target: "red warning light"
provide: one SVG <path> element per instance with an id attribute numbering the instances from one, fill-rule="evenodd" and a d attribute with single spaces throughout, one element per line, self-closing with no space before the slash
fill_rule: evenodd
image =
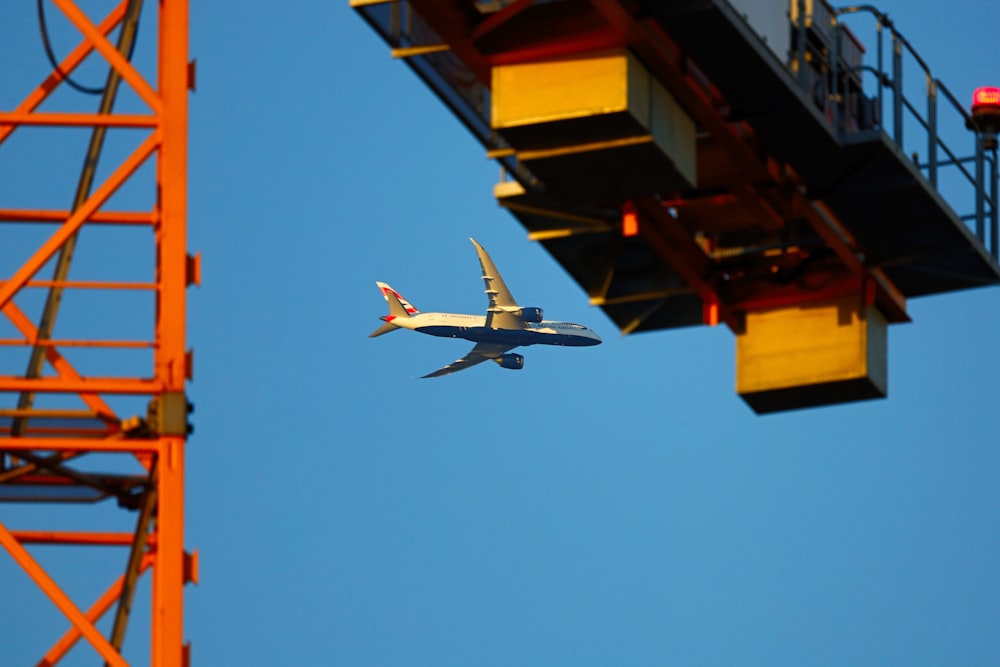
<path id="1" fill-rule="evenodd" d="M 981 87 L 974 91 L 970 118 L 967 122 L 967 126 L 982 135 L 984 148 L 994 150 L 1000 145 L 998 138 L 1000 134 L 1000 88 L 994 87 Z"/>
<path id="2" fill-rule="evenodd" d="M 717 301 L 712 301 L 703 303 L 703 323 L 709 326 L 717 326 L 719 322 L 719 305 Z"/>
<path id="3" fill-rule="evenodd" d="M 973 92 L 972 113 L 976 115 L 983 112 L 987 113 L 1000 111 L 1000 88 L 994 87 L 980 87 Z"/>
<path id="4" fill-rule="evenodd" d="M 636 206 L 630 201 L 626 201 L 622 208 L 622 235 L 625 237 L 637 236 L 639 232 L 639 224 Z"/>

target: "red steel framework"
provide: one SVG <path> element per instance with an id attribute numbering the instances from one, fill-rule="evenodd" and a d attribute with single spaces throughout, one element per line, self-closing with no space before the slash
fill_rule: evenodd
<path id="1" fill-rule="evenodd" d="M 82 637 L 107 665 L 127 666 L 121 650 L 136 588 L 148 570 L 151 666 L 187 665 L 188 653 L 183 634 L 183 586 L 197 579 L 197 557 L 184 551 L 184 468 L 189 406 L 184 389 L 191 374 L 191 355 L 186 346 L 186 289 L 199 281 L 199 258 L 188 256 L 186 234 L 187 97 L 193 85 L 193 69 L 188 59 L 188 0 L 160 0 L 143 11 L 141 0 L 123 0 L 105 16 L 89 16 L 83 0 L 48 0 L 84 37 L 14 108 L 0 108 L 0 155 L 20 134 L 47 133 L 48 146 L 57 146 L 72 132 L 91 132 L 91 142 L 75 204 L 71 209 L 54 210 L 49 200 L 18 207 L 9 206 L 9 192 L 0 191 L 0 235 L 43 230 L 47 237 L 7 274 L 0 274 L 0 332 L 17 332 L 0 340 L 0 373 L 8 373 L 15 356 L 31 357 L 24 374 L 0 374 L 0 501 L 74 503 L 112 499 L 137 513 L 128 515 L 130 530 L 113 532 L 90 530 L 67 531 L 8 525 L 11 505 L 0 505 L 0 546 L 70 622 L 70 628 L 60 637 L 56 628 L 50 649 L 41 648 L 38 665 L 56 665 Z M 148 229 L 152 280 L 69 280 L 68 269 L 78 235 L 99 227 L 105 237 L 123 230 Z M 94 339 L 92 327 L 64 327 L 54 336 L 55 317 L 60 301 L 138 293 L 149 295 L 148 331 L 141 340 Z M 95 601 L 75 602 L 36 558 L 36 545 L 113 550 L 126 565 L 123 574 Z M 97 60 L 110 72 L 100 110 L 64 110 L 67 98 L 92 105 L 93 98 L 66 94 L 66 79 Z M 138 140 L 120 163 L 106 165 L 107 176 L 97 177 L 94 168 L 106 133 Z M 155 71 L 144 73 L 128 59 L 140 15 L 146 40 L 156 39 Z M 113 111 L 114 92 L 120 84 L 130 97 L 129 113 Z M 115 354 L 144 352 L 143 362 L 124 372 Z M 138 189 L 147 202 L 137 210 L 111 209 L 117 201 L 130 201 Z M 118 605 L 108 637 L 97 629 L 106 612 Z M 119 405 L 149 405 L 138 417 L 121 412 Z M 93 464 L 117 463 L 116 473 L 94 472 Z M 93 321 L 112 320 L 114 312 L 95 309 Z M 5 99 L 19 99 L 20 91 L 3 91 Z M 94 358 L 109 362 L 104 372 L 92 363 Z M 2 605 L 19 604 L 6 593 Z M 42 293 L 47 293 L 44 308 L 37 308 Z M 53 278 L 42 275 L 55 266 Z M 113 199 L 128 186 L 128 195 Z"/>

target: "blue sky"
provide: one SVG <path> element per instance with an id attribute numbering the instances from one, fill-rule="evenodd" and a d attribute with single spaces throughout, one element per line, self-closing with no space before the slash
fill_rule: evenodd
<path id="1" fill-rule="evenodd" d="M 723 326 L 623 336 L 491 196 L 499 171 L 469 134 L 342 0 L 327 0 L 285 9 L 270 3 L 191 3 L 191 51 L 198 61 L 198 89 L 190 99 L 189 246 L 203 255 L 203 285 L 190 293 L 190 341 L 195 350 L 195 432 L 188 447 L 187 544 L 201 553 L 201 584 L 186 591 L 186 628 L 195 664 L 464 665 L 982 665 L 1000 662 L 1000 528 L 1000 449 L 996 440 L 998 291 L 992 288 L 910 302 L 911 323 L 889 329 L 889 399 L 757 418 L 734 392 L 734 338 Z M 471 235 L 487 247 L 519 302 L 545 307 L 547 317 L 585 323 L 606 340 L 594 349 L 529 348 L 525 370 L 514 374 L 488 364 L 436 381 L 414 379 L 463 355 L 467 344 L 403 332 L 368 340 L 386 308 L 374 281 L 388 281 L 420 309 L 478 313 L 486 306 Z M 978 2 L 883 1 L 879 4 L 963 103 L 978 85 L 1000 85 L 995 32 L 1000 10 Z M 33 664 L 64 626 L 7 557 L 0 557 L 0 587 L 24 593 L 25 603 L 0 605 L 0 650 L 9 664 Z M 37 552 L 84 601 L 123 567 L 94 552 L 70 562 L 55 551 Z M 0 506 L 4 524 L 26 528 L 72 521 L 48 507 Z M 27 20 L 16 43 L 39 73 L 45 70 L 30 8 L 10 13 L 8 25 Z M 0 72 L 0 103 L 6 109 L 28 90 L 20 74 Z M 133 516 L 112 507 L 98 509 L 104 521 L 131 529 Z M 132 626 L 128 650 L 144 663 L 143 626 Z M 82 646 L 68 664 L 93 664 L 93 652 Z M 10 161 L 0 162 L 2 179 L 19 177 Z"/>

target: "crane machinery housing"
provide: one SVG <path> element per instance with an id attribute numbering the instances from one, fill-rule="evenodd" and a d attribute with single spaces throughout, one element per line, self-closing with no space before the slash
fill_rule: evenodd
<path id="1" fill-rule="evenodd" d="M 990 122 L 999 107 L 985 88 L 971 114 L 936 77 L 886 15 L 869 5 L 836 9 L 822 0 L 492 0 L 351 0 L 351 5 L 468 128 L 503 169 L 493 195 L 556 260 L 625 334 L 705 324 L 725 323 L 736 336 L 736 391 L 755 412 L 764 413 L 886 396 L 888 324 L 908 321 L 907 299 L 998 283 L 996 127 Z M 923 100 L 906 96 L 908 77 L 923 82 Z M 944 177 L 965 189 L 947 199 L 941 190 Z M 958 154 L 952 134 L 957 127 L 972 156 Z"/>

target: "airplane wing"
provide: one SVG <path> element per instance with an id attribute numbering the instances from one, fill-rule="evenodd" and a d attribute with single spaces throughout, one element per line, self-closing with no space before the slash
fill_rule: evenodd
<path id="1" fill-rule="evenodd" d="M 422 377 L 425 378 L 438 377 L 460 371 L 488 360 L 498 358 L 505 353 L 517 345 L 510 345 L 491 343 L 478 343 L 466 356 L 457 360 L 451 364 Z"/>
<path id="2" fill-rule="evenodd" d="M 520 317 L 512 312 L 517 310 L 518 306 L 489 255 L 477 241 L 470 239 L 476 249 L 482 269 L 483 277 L 489 302 L 486 319 L 486 326 L 490 328 L 514 329 L 515 330 L 524 328 L 524 322 Z"/>

